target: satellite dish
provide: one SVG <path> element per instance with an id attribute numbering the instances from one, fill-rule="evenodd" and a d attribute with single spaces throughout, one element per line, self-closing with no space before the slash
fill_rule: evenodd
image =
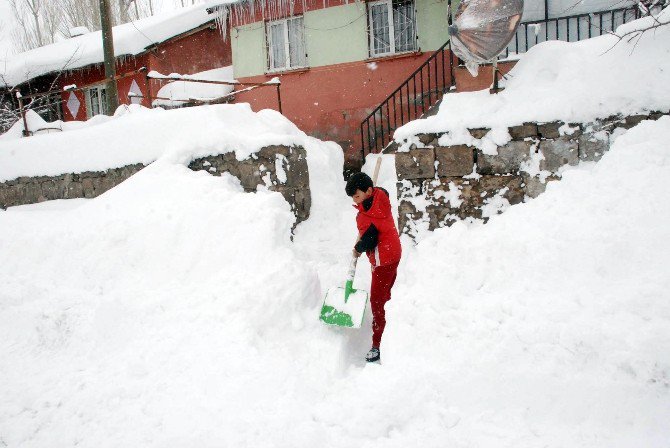
<path id="1" fill-rule="evenodd" d="M 463 61 L 471 74 L 477 76 L 479 64 L 494 62 L 499 54 L 505 49 L 514 36 L 521 21 L 524 4 L 523 0 L 462 0 L 458 8 L 453 25 L 449 26 L 453 52 Z"/>

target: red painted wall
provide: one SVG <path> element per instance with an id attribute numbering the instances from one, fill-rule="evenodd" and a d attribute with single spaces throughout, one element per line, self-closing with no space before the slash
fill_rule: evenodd
<path id="1" fill-rule="evenodd" d="M 429 57 L 431 53 L 416 53 L 407 55 L 379 59 L 372 62 L 366 61 L 311 68 L 305 70 L 274 75 L 280 78 L 282 107 L 283 114 L 305 132 L 320 139 L 336 141 L 343 147 L 348 164 L 355 164 L 361 148 L 360 137 L 360 122 L 407 78 L 411 73 Z M 249 102 L 255 111 L 266 108 L 278 110 L 277 93 L 275 87 L 263 87 L 252 91 L 237 94 L 235 102 Z M 266 82 L 272 79 L 272 74 L 239 79 L 242 82 Z"/>
<path id="2" fill-rule="evenodd" d="M 229 36 L 224 40 L 218 27 L 212 29 L 208 28 L 195 33 L 160 45 L 157 50 L 148 54 L 150 69 L 167 75 L 171 73 L 192 74 L 215 68 L 232 65 L 232 54 Z"/>
<path id="3" fill-rule="evenodd" d="M 146 66 L 149 71 L 153 70 L 166 74 L 174 73 L 191 74 L 232 64 L 232 53 L 229 38 L 225 42 L 218 28 L 214 29 L 207 28 L 189 35 L 158 45 L 154 51 L 134 57 L 130 57 L 121 62 L 117 61 L 117 75 L 124 75 Z M 64 74 L 60 80 L 60 88 L 74 84 L 81 86 L 99 83 L 104 79 L 104 66 L 100 64 Z M 130 104 L 129 92 L 133 81 L 136 81 L 143 96 L 147 96 L 147 80 L 145 75 L 142 73 L 117 80 L 120 104 Z M 87 119 L 85 96 L 84 91 L 74 92 L 81 103 L 76 117 L 71 115 L 67 103 L 71 92 L 62 93 L 63 103 L 62 108 L 65 121 Z M 150 81 L 151 94 L 156 95 L 162 84 L 157 81 Z M 150 108 L 150 99 L 144 98 L 140 104 Z"/>
<path id="4" fill-rule="evenodd" d="M 493 82 L 492 67 L 490 64 L 479 66 L 479 71 L 476 77 L 472 76 L 465 67 L 454 67 L 454 75 L 458 92 L 462 92 L 477 91 L 491 88 Z M 501 73 L 506 74 L 513 68 L 517 61 L 500 62 L 498 66 Z"/>

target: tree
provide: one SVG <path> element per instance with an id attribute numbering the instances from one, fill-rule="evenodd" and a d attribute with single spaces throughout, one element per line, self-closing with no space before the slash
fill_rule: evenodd
<path id="1" fill-rule="evenodd" d="M 25 51 L 54 42 L 58 33 L 59 23 L 61 20 L 61 11 L 57 2 L 49 0 L 8 0 L 17 25 L 12 32 L 12 41 L 15 47 L 19 51 Z"/>

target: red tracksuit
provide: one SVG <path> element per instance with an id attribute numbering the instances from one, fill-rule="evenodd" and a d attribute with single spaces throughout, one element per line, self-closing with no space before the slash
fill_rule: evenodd
<path id="1" fill-rule="evenodd" d="M 373 318 L 372 328 L 373 330 L 372 347 L 379 347 L 386 322 L 384 305 L 391 299 L 391 290 L 395 281 L 402 250 L 399 237 L 392 214 L 388 191 L 380 188 L 374 188 L 372 196 L 361 203 L 355 206 L 358 210 L 356 221 L 360 239 L 355 248 L 359 252 L 366 252 L 372 267 L 372 278 L 370 292 L 370 299 Z"/>

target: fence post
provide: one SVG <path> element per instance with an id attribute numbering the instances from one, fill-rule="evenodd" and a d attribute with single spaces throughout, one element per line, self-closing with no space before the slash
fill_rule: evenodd
<path id="1" fill-rule="evenodd" d="M 16 91 L 16 95 L 19 105 L 19 109 L 21 114 L 24 127 L 23 131 L 22 132 L 23 136 L 26 137 L 30 136 L 30 130 L 29 132 L 27 121 L 26 114 L 22 97 L 20 91 Z"/>
<path id="2" fill-rule="evenodd" d="M 281 93 L 280 89 L 281 83 L 280 81 L 277 85 L 277 93 L 278 107 L 280 114 L 283 114 L 282 108 Z"/>

